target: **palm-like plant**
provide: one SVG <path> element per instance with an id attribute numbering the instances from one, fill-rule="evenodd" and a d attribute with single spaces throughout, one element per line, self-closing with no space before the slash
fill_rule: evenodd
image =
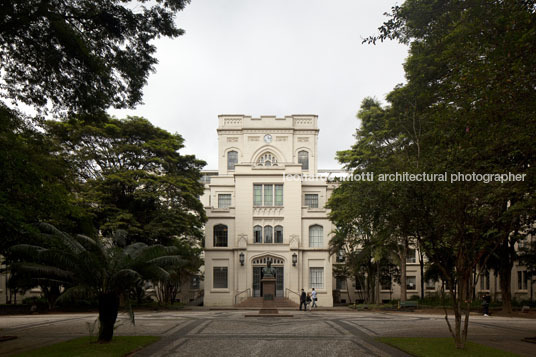
<path id="1" fill-rule="evenodd" d="M 102 343 L 111 341 L 119 308 L 121 295 L 127 296 L 129 290 L 133 288 L 141 279 L 164 280 L 168 278 L 168 273 L 164 268 L 169 265 L 178 264 L 181 260 L 176 247 L 168 247 L 159 245 L 149 246 L 143 243 L 135 243 L 123 248 L 114 245 L 111 239 L 100 238 L 96 239 L 81 235 L 72 236 L 47 224 L 41 224 L 41 230 L 47 237 L 46 242 L 43 246 L 23 244 L 12 246 L 11 251 L 18 261 L 12 265 L 12 270 L 30 272 L 35 279 L 49 279 L 61 282 L 66 288 L 62 296 L 68 296 L 78 292 L 84 292 L 93 295 L 98 299 L 99 319 L 100 323 L 98 341 Z"/>

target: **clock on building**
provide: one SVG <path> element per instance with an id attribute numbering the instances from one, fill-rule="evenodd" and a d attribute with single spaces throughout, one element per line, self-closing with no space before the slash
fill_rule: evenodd
<path id="1" fill-rule="evenodd" d="M 270 134 L 266 134 L 264 137 L 264 141 L 267 143 L 271 143 L 272 141 L 272 136 Z"/>

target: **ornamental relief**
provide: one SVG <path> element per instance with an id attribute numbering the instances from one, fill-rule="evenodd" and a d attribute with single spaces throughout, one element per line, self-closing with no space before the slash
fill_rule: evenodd
<path id="1" fill-rule="evenodd" d="M 227 118 L 229 119 L 224 119 L 224 125 L 240 125 L 242 123 L 242 119 L 236 118 Z"/>
<path id="2" fill-rule="evenodd" d="M 284 208 L 282 207 L 254 207 L 253 210 L 253 216 L 256 217 L 274 217 L 283 216 L 284 212 Z"/>

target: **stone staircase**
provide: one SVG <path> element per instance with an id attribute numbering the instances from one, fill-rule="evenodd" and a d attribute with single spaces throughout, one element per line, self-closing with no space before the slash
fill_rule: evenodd
<path id="1" fill-rule="evenodd" d="M 249 297 L 235 306 L 235 307 L 240 308 L 257 308 L 259 309 L 263 307 L 263 297 Z M 287 308 L 292 309 L 290 308 L 298 309 L 299 305 L 287 298 L 281 297 L 275 297 L 273 301 L 273 305 L 277 308 Z"/>

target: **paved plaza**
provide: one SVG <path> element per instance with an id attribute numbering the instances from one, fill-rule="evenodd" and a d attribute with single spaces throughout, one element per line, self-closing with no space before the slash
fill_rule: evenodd
<path id="1" fill-rule="evenodd" d="M 380 312 L 357 312 L 349 310 L 312 312 L 284 311 L 295 315 L 290 318 L 274 318 L 244 317 L 249 311 L 228 310 L 220 311 L 199 310 L 174 312 L 140 312 L 136 314 L 136 324 L 131 326 L 125 313 L 120 316 L 120 325 L 116 331 L 116 335 L 152 335 L 163 336 L 160 341 L 138 352 L 136 356 L 262 356 L 270 355 L 281 356 L 404 356 L 405 354 L 375 341 L 375 337 L 384 336 L 431 337 L 448 337 L 448 330 L 443 316 L 416 313 Z M 96 314 L 46 314 L 26 316 L 0 316 L 0 335 L 16 335 L 18 339 L 0 343 L 0 355 L 8 355 L 60 341 L 88 335 L 88 325 L 96 320 Z M 536 345 L 521 341 L 522 337 L 536 336 L 536 320 L 523 318 L 485 317 L 471 315 L 470 339 L 483 344 L 511 351 L 524 356 L 534 356 Z"/>

